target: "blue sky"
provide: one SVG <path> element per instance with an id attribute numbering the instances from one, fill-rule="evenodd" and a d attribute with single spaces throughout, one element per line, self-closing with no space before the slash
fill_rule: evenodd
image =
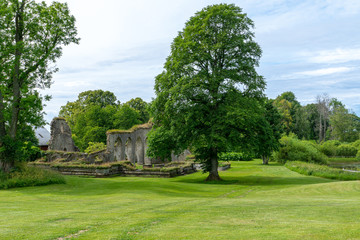
<path id="1" fill-rule="evenodd" d="M 360 116 L 360 0 L 310 0 L 296 1 L 274 0 L 242 0 L 232 1 L 202 0 L 101 0 L 63 0 L 59 2 L 67 2 L 72 13 L 76 17 L 79 36 L 81 40 L 79 45 L 64 46 L 63 56 L 57 62 L 60 71 L 54 75 L 52 87 L 42 92 L 53 96 L 45 108 L 47 122 L 58 115 L 59 109 L 69 101 L 75 101 L 79 93 L 88 90 L 102 89 L 112 91 L 122 103 L 136 97 L 149 101 L 155 96 L 153 89 L 155 76 L 161 72 L 166 58 L 169 54 L 171 42 L 183 28 L 186 21 L 198 11 L 210 4 L 223 3 L 233 3 L 242 8 L 255 23 L 255 38 L 264 52 L 257 71 L 266 78 L 267 86 L 266 93 L 269 98 L 273 98 L 286 91 L 292 91 L 303 105 L 315 102 L 316 96 L 325 93 L 340 100 Z"/>

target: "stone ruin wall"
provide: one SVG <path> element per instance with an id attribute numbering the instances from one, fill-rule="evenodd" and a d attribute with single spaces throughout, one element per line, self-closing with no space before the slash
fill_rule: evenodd
<path id="1" fill-rule="evenodd" d="M 146 151 L 148 147 L 147 142 L 147 134 L 152 128 L 151 124 L 147 123 L 147 124 L 138 125 L 129 130 L 111 130 L 107 132 L 107 150 L 93 156 L 101 158 L 105 162 L 114 162 L 122 160 L 129 160 L 133 163 L 147 166 L 151 166 L 154 164 L 162 164 L 163 162 L 159 159 L 152 159 L 146 156 Z M 54 161 L 54 158 L 59 155 L 63 158 L 70 159 L 79 157 L 77 153 L 70 154 L 73 152 L 79 152 L 71 136 L 71 129 L 64 118 L 54 118 L 51 123 L 51 138 L 49 142 L 49 150 L 67 152 L 66 156 L 62 156 L 60 153 L 54 153 L 49 155 L 49 160 Z M 178 162 L 184 161 L 187 155 L 192 154 L 187 150 L 178 156 L 172 154 L 171 161 Z M 90 160 L 94 160 L 91 154 L 87 154 L 81 157 Z"/>
<path id="2" fill-rule="evenodd" d="M 78 151 L 78 148 L 76 147 L 72 138 L 71 130 L 69 126 L 64 118 L 59 118 L 59 117 L 53 119 L 50 125 L 51 135 L 51 137 L 49 143 L 49 150 L 61 151 L 70 152 L 74 152 Z"/>
<path id="3" fill-rule="evenodd" d="M 116 131 L 117 130 L 107 132 L 107 152 L 109 152 L 111 161 L 129 160 L 133 163 L 135 163 L 146 166 L 151 166 L 154 164 L 162 164 L 163 162 L 159 159 L 153 159 L 146 156 L 146 151 L 148 147 L 147 142 L 147 134 L 152 128 L 152 124 L 144 124 L 135 127 L 131 130 L 125 131 L 120 130 Z M 172 154 L 171 162 L 172 161 L 178 162 L 185 161 L 186 156 L 192 153 L 187 150 L 178 156 Z"/>
<path id="4" fill-rule="evenodd" d="M 110 155 L 110 161 L 130 160 L 133 163 L 137 163 L 143 165 L 152 165 L 153 163 L 151 159 L 146 156 L 147 142 L 147 133 L 151 130 L 152 126 L 149 124 L 143 124 L 132 130 L 125 131 L 119 130 L 115 130 L 107 132 L 107 151 Z"/>

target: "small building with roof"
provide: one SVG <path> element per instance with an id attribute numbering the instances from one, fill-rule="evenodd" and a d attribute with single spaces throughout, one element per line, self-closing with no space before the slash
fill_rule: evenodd
<path id="1" fill-rule="evenodd" d="M 40 145 L 38 145 L 40 149 L 45 151 L 48 150 L 48 146 L 50 139 L 50 133 L 46 128 L 40 127 L 42 128 L 37 128 L 33 131 L 35 131 L 35 135 L 38 140 L 39 144 Z"/>

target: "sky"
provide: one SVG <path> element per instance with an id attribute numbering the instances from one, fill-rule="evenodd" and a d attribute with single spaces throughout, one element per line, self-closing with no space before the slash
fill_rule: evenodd
<path id="1" fill-rule="evenodd" d="M 265 93 L 269 98 L 274 98 L 286 91 L 292 91 L 302 105 L 314 103 L 318 95 L 325 93 L 339 100 L 360 116 L 360 0 L 354 0 L 242 0 L 224 1 L 212 0 L 69 0 L 59 2 L 67 2 L 71 12 L 76 18 L 80 44 L 65 46 L 62 57 L 57 61 L 58 72 L 54 74 L 52 88 L 41 91 L 43 95 L 50 94 L 52 98 L 44 109 L 48 123 L 58 115 L 61 106 L 77 99 L 78 94 L 84 91 L 100 89 L 113 92 L 122 103 L 137 97 L 149 102 L 155 96 L 153 88 L 155 76 L 162 72 L 166 57 L 170 54 L 170 46 L 173 40 L 184 27 L 187 20 L 197 12 L 209 5 L 221 3 L 233 3 L 241 8 L 254 22 L 255 41 L 259 44 L 263 52 L 257 72 L 266 78 L 267 85 Z"/>

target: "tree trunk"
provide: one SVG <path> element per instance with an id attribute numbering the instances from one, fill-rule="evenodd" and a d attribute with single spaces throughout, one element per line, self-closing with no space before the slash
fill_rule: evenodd
<path id="1" fill-rule="evenodd" d="M 7 173 L 11 171 L 10 170 L 15 166 L 15 163 L 12 161 L 8 162 L 10 161 L 5 161 L 2 159 L 0 159 L 0 170 L 1 170 Z"/>
<path id="2" fill-rule="evenodd" d="M 219 175 L 218 172 L 218 161 L 217 156 L 213 156 L 211 159 L 211 169 L 209 173 L 209 175 L 206 179 L 206 181 L 220 181 L 222 180 Z"/>
<path id="3" fill-rule="evenodd" d="M 269 157 L 267 156 L 262 156 L 263 165 L 268 165 L 269 159 Z"/>
<path id="4" fill-rule="evenodd" d="M 12 95 L 13 93 L 12 105 L 11 118 L 9 124 L 9 132 L 1 136 L 2 138 L 7 135 L 14 141 L 16 141 L 17 132 L 19 116 L 20 111 L 21 93 L 21 88 L 22 82 L 20 78 L 20 72 L 21 58 L 23 53 L 24 25 L 24 21 L 23 16 L 26 3 L 26 0 L 22 0 L 21 3 L 17 2 L 16 4 L 15 27 L 15 40 L 14 63 L 14 67 L 12 70 Z M 0 167 L 6 172 L 10 171 L 14 167 L 16 159 L 12 157 L 2 156 L 0 160 Z M 5 129 L 1 126 L 0 127 L 0 133 L 4 132 Z M 1 102 L 0 109 L 4 108 L 2 100 Z M 1 122 L 0 120 L 0 126 L 4 121 L 3 117 Z M 1 139 L 0 144 L 3 145 L 3 139 Z M 4 114 L 3 110 L 0 116 Z M 1 94 L 1 101 L 3 96 Z M 5 157 L 7 159 L 2 159 Z"/>
<path id="5" fill-rule="evenodd" d="M 25 5 L 25 1 L 23 0 L 17 11 L 15 19 L 16 23 L 15 38 L 15 48 L 14 69 L 12 74 L 13 84 L 13 100 L 12 113 L 10 125 L 9 135 L 14 141 L 16 138 L 17 128 L 18 124 L 18 120 L 20 109 L 21 94 L 20 90 L 21 86 L 20 73 L 20 65 L 23 48 L 23 32 L 24 28 L 23 15 Z"/>
<path id="6" fill-rule="evenodd" d="M 0 148 L 2 144 L 2 140 L 5 135 L 6 135 L 5 122 L 4 115 L 4 111 L 5 109 L 3 96 L 1 90 L 0 91 Z"/>
<path id="7" fill-rule="evenodd" d="M 324 119 L 322 120 L 324 120 L 324 124 L 322 125 L 324 125 L 323 136 L 323 140 L 325 143 L 326 139 L 326 135 L 327 125 L 326 126 L 327 117 L 325 113 Z"/>
<path id="8" fill-rule="evenodd" d="M 322 123 L 322 116 L 320 112 L 320 116 L 318 117 L 320 117 L 319 126 L 319 143 L 323 142 L 322 141 L 322 134 L 323 136 L 322 131 L 323 130 Z"/>
<path id="9" fill-rule="evenodd" d="M 3 140 L 6 134 L 5 126 L 4 111 L 5 110 L 4 107 L 3 96 L 1 90 L 0 91 L 0 147 L 4 146 L 3 145 Z M 6 170 L 4 165 L 5 163 L 5 159 L 2 159 L 1 155 L 0 157 L 0 170 L 1 168 L 4 172 Z"/>

